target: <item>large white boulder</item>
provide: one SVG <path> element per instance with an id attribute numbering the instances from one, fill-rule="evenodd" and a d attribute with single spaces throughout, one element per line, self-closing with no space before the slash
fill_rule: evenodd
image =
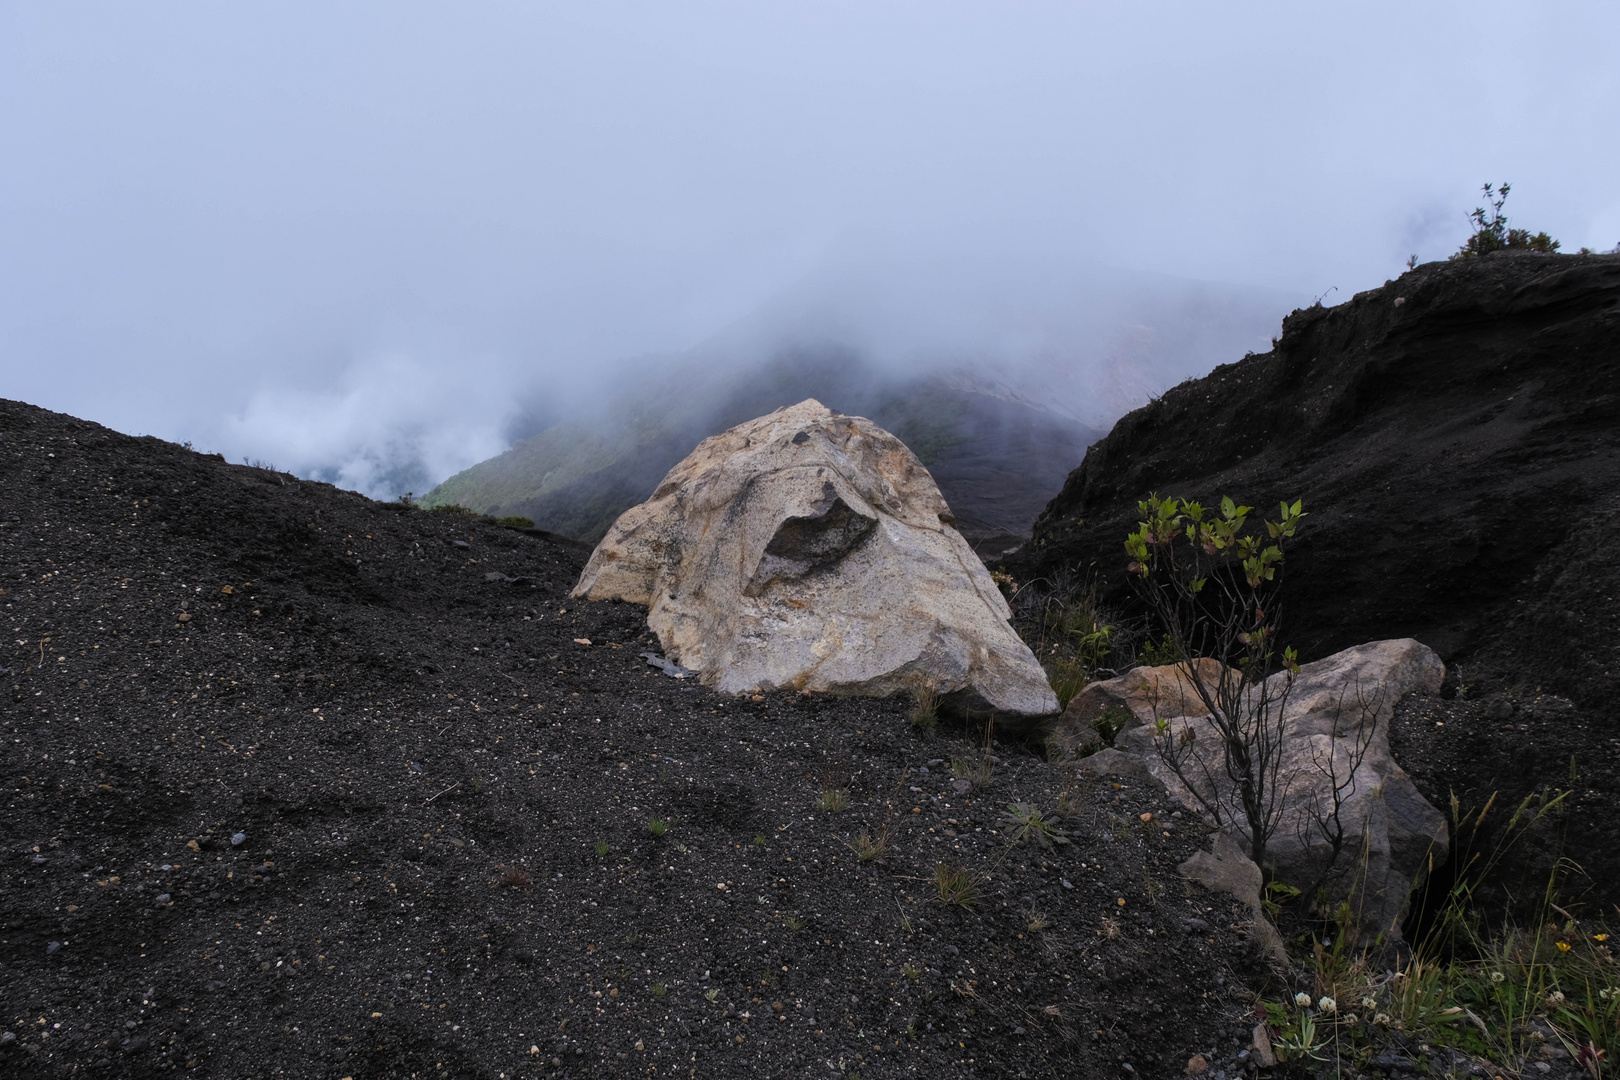
<path id="1" fill-rule="evenodd" d="M 977 717 L 992 714 L 1013 721 L 1058 713 L 1058 702 L 1038 661 L 1010 626 L 1010 609 L 983 565 L 956 529 L 950 510 L 924 466 L 904 444 L 869 420 L 834 413 L 813 399 L 710 436 L 665 476 L 650 500 L 623 513 L 594 551 L 572 595 L 598 600 L 617 599 L 648 606 L 648 622 L 671 660 L 698 671 L 704 683 L 730 693 L 781 688 L 879 696 L 929 685 L 948 706 Z"/>

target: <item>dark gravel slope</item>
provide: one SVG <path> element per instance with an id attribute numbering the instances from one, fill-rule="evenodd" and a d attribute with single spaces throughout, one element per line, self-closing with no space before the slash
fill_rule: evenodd
<path id="1" fill-rule="evenodd" d="M 1142 789 L 1081 781 L 1015 746 L 1004 746 L 987 789 L 957 792 L 945 761 L 973 750 L 962 738 L 911 732 L 903 703 L 780 696 L 735 700 L 659 674 L 645 664 L 642 611 L 566 599 L 585 555 L 579 548 L 473 521 L 391 505 L 0 401 L 0 609 L 6 618 L 0 740 L 0 1075 L 17 1076 L 421 1077 L 942 1075 L 1027 1076 L 1175 1075 L 1194 1051 L 1232 1068 L 1245 1021 L 1252 952 L 1233 904 L 1181 882 L 1172 869 L 1202 840 Z M 1016 800 L 1053 812 L 1066 792 L 1074 843 L 1049 849 L 1011 843 L 997 813 Z M 932 881 L 941 861 L 980 875 L 975 907 L 942 904 Z M 889 857 L 861 864 L 849 843 L 892 820 Z M 846 786 L 848 809 L 819 810 L 819 790 Z"/>

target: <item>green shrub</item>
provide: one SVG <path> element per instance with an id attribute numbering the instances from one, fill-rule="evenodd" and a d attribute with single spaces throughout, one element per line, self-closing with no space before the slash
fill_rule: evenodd
<path id="1" fill-rule="evenodd" d="M 1490 209 L 1479 207 L 1470 213 L 1469 218 L 1474 230 L 1467 242 L 1449 258 L 1454 261 L 1482 257 L 1498 250 L 1517 250 L 1553 254 L 1559 250 L 1561 244 L 1544 232 L 1532 234 L 1527 230 L 1510 228 L 1502 209 L 1510 191 L 1510 185 L 1504 182 L 1498 189 L 1487 183 L 1482 189 Z"/>
<path id="2" fill-rule="evenodd" d="M 535 529 L 535 522 L 527 517 L 514 515 L 499 518 L 496 523 L 501 526 L 514 529 L 526 530 Z"/>
<path id="3" fill-rule="evenodd" d="M 458 504 L 451 503 L 436 505 L 430 508 L 430 512 L 441 513 L 470 518 L 476 518 L 481 516 L 478 512 L 468 507 Z"/>

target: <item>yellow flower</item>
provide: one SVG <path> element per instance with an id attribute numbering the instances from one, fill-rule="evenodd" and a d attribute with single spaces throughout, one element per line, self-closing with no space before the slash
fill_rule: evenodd
<path id="1" fill-rule="evenodd" d="M 1606 933 L 1593 934 L 1593 939 L 1599 942 L 1604 942 L 1608 940 L 1609 935 Z"/>
<path id="2" fill-rule="evenodd" d="M 1571 950 L 1572 946 L 1565 942 L 1560 941 L 1555 943 L 1560 952 L 1567 952 Z"/>

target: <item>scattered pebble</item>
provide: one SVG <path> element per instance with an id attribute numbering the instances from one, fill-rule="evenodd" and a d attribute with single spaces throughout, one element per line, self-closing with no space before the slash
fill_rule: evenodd
<path id="1" fill-rule="evenodd" d="M 247 834 L 244 832 L 237 832 L 230 837 L 230 842 L 233 847 L 241 846 L 247 839 Z"/>

